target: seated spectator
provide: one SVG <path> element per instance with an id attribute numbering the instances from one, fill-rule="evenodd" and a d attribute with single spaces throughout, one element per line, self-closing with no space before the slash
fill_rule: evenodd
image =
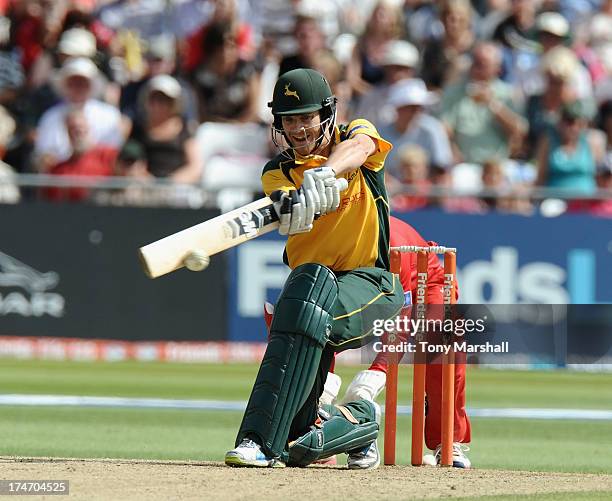
<path id="1" fill-rule="evenodd" d="M 9 105 L 17 96 L 21 86 L 24 84 L 24 75 L 23 68 L 19 59 L 19 53 L 12 45 L 10 37 L 11 26 L 10 19 L 0 15 L 0 105 L 5 106 Z"/>
<path id="2" fill-rule="evenodd" d="M 573 200 L 568 205 L 568 212 L 586 212 L 594 216 L 612 218 L 612 153 L 608 152 L 604 160 L 598 165 L 595 178 L 597 187 L 602 198 L 588 200 Z"/>
<path id="3" fill-rule="evenodd" d="M 426 207 L 429 203 L 428 199 L 430 183 L 428 179 L 429 169 L 429 161 L 427 153 L 424 149 L 416 145 L 407 144 L 400 148 L 398 155 L 399 164 L 398 167 L 398 181 L 404 186 L 410 189 L 411 193 L 400 193 L 392 198 L 392 209 L 400 211 L 406 211 L 415 210 Z"/>
<path id="4" fill-rule="evenodd" d="M 606 144 L 607 150 L 607 154 L 612 153 L 612 99 L 603 103 L 599 108 L 598 127 L 604 133 L 605 137 Z"/>
<path id="5" fill-rule="evenodd" d="M 199 119 L 201 123 L 210 121 L 227 122 L 249 122 L 256 121 L 258 115 L 257 102 L 259 94 L 259 76 L 253 64 L 240 58 L 234 28 L 230 25 L 220 23 L 209 26 L 205 38 L 205 44 L 209 51 L 208 56 L 203 64 L 196 69 L 194 77 L 194 88 L 199 100 Z"/>
<path id="6" fill-rule="evenodd" d="M 144 73 L 142 77 L 125 85 L 121 90 L 119 105 L 121 112 L 132 120 L 144 115 L 146 96 L 146 84 L 157 75 L 173 75 L 176 70 L 176 50 L 174 37 L 162 35 L 153 38 L 148 42 L 144 57 Z M 198 120 L 197 101 L 190 84 L 180 77 L 175 77 L 182 87 L 183 115 L 186 120 L 193 121 Z"/>
<path id="7" fill-rule="evenodd" d="M 76 108 L 65 115 L 65 125 L 71 148 L 71 155 L 68 159 L 51 166 L 48 171 L 49 174 L 61 176 L 73 176 L 96 177 L 112 175 L 116 157 L 119 150 L 115 147 L 97 144 L 92 139 L 90 128 L 85 111 L 81 108 Z M 79 201 L 88 197 L 88 189 L 80 187 L 72 188 L 44 188 L 41 193 L 42 197 L 48 200 L 61 201 Z"/>
<path id="8" fill-rule="evenodd" d="M 235 42 L 241 59 L 247 61 L 253 60 L 255 56 L 254 34 L 252 26 L 240 19 L 236 0 L 216 0 L 211 2 L 209 7 L 214 9 L 210 18 L 206 20 L 205 24 L 187 36 L 183 46 L 181 61 L 182 69 L 188 74 L 194 73 L 200 65 L 204 64 L 212 50 L 207 44 L 208 30 L 219 25 L 226 25 L 235 35 Z"/>
<path id="9" fill-rule="evenodd" d="M 437 102 L 437 97 L 432 93 L 428 91 L 423 81 L 419 79 L 409 79 L 398 82 L 391 88 L 389 100 L 396 112 L 396 118 L 393 124 L 380 128 L 381 135 L 393 144 L 394 148 L 390 151 L 385 162 L 386 172 L 391 176 L 399 176 L 399 152 L 403 146 L 409 144 L 417 145 L 423 149 L 432 163 L 437 166 L 448 167 L 452 164 L 452 151 L 445 128 L 439 120 L 426 112 L 425 108 Z"/>
<path id="10" fill-rule="evenodd" d="M 536 25 L 538 32 L 538 40 L 540 43 L 542 52 L 540 61 L 550 52 L 561 48 L 565 48 L 570 32 L 570 27 L 568 22 L 561 14 L 554 12 L 544 12 L 537 17 L 536 21 Z M 544 73 L 541 62 L 520 76 L 518 84 L 525 96 L 541 93 L 545 85 Z M 591 78 L 587 69 L 579 63 L 571 79 L 571 85 L 576 94 L 576 98 L 581 99 L 593 98 L 593 88 Z"/>
<path id="11" fill-rule="evenodd" d="M 202 173 L 202 167 L 192 125 L 181 116 L 182 99 L 182 90 L 178 81 L 169 75 L 157 75 L 149 81 L 146 88 L 145 120 L 136 122 L 129 138 L 141 144 L 144 150 L 147 163 L 147 171 L 155 177 L 167 177 L 179 183 L 199 183 Z"/>
<path id="12" fill-rule="evenodd" d="M 315 69 L 317 64 L 317 59 L 324 53 L 329 52 L 326 48 L 326 43 L 324 35 L 319 26 L 317 19 L 301 15 L 296 16 L 294 32 L 297 43 L 297 53 L 283 58 L 280 63 L 279 70 L 279 76 L 291 70 L 299 68 L 308 68 Z"/>
<path id="13" fill-rule="evenodd" d="M 440 18 L 444 27 L 444 35 L 440 38 L 435 38 L 428 41 L 423 50 L 423 59 L 424 63 L 421 72 L 421 76 L 430 89 L 440 89 L 444 87 L 450 82 L 456 80 L 468 70 L 471 60 L 471 51 L 475 43 L 476 38 L 471 26 L 472 7 L 469 0 L 444 0 L 441 4 Z"/>
<path id="14" fill-rule="evenodd" d="M 540 139 L 537 152 L 538 174 L 537 184 L 543 186 L 587 194 L 592 193 L 595 189 L 595 167 L 604 158 L 605 143 L 602 137 L 595 131 L 588 129 L 589 121 L 593 115 L 589 101 L 576 101 L 563 107 L 559 123 Z"/>
<path id="15" fill-rule="evenodd" d="M 353 50 L 351 58 L 347 66 L 347 77 L 355 95 L 360 96 L 370 91 L 374 85 L 380 84 L 384 78 L 382 63 L 386 50 L 387 43 L 400 37 L 403 27 L 401 11 L 390 2 L 386 0 L 380 0 L 372 12 L 363 33 L 359 38 Z"/>
<path id="16" fill-rule="evenodd" d="M 498 77 L 501 65 L 501 51 L 497 45 L 486 42 L 481 42 L 475 46 L 473 53 L 473 61 L 467 78 L 445 89 L 440 106 L 441 117 L 448 129 L 454 149 L 455 161 L 480 164 L 491 157 L 508 158 L 512 144 L 521 142 L 527 129 L 527 123 L 517 111 L 512 87 L 501 81 Z"/>
<path id="17" fill-rule="evenodd" d="M 368 120 L 379 128 L 391 124 L 395 118 L 395 108 L 389 102 L 389 94 L 391 86 L 399 81 L 414 77 L 419 63 L 419 53 L 415 46 L 408 42 L 401 40 L 392 40 L 386 46 L 381 62 L 384 76 L 383 81 L 374 87 L 359 99 L 354 115 Z"/>
<path id="18" fill-rule="evenodd" d="M 75 58 L 66 62 L 60 71 L 60 88 L 63 94 L 63 101 L 46 111 L 41 118 L 38 125 L 35 146 L 35 152 L 38 170 L 45 172 L 52 166 L 69 159 L 73 153 L 71 142 L 66 129 L 66 114 L 75 109 L 82 109 L 87 123 L 90 136 L 90 140 L 93 145 L 106 146 L 118 149 L 123 142 L 124 135 L 123 131 L 125 127 L 118 109 L 112 106 L 92 98 L 98 73 L 96 66 L 89 59 L 81 58 Z"/>
<path id="19" fill-rule="evenodd" d="M 20 199 L 20 193 L 19 189 L 13 182 L 14 171 L 12 167 L 3 161 L 7 146 L 12 139 L 16 129 L 16 125 L 15 121 L 2 105 L 0 105 L 0 204 L 5 203 L 17 203 Z"/>
<path id="20" fill-rule="evenodd" d="M 576 94 L 571 84 L 572 78 L 579 63 L 573 52 L 569 49 L 562 47 L 550 51 L 542 60 L 542 67 L 545 77 L 546 86 L 542 93 L 530 96 L 527 102 L 526 111 L 529 128 L 526 144 L 525 158 L 532 158 L 540 135 L 558 123 L 560 112 L 564 105 L 573 102 L 576 98 Z"/>
<path id="21" fill-rule="evenodd" d="M 536 37 L 537 33 L 535 28 L 536 14 L 538 6 L 534 0 L 512 0 L 509 14 L 494 30 L 492 40 L 501 44 L 503 57 L 502 70 L 502 80 L 512 83 L 521 79 L 522 75 L 538 64 L 539 57 L 538 53 L 540 49 Z"/>

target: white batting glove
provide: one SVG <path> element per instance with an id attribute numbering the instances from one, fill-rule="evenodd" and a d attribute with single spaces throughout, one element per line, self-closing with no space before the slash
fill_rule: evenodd
<path id="1" fill-rule="evenodd" d="M 339 207 L 340 201 L 340 192 L 345 190 L 348 186 L 348 182 L 343 178 L 337 178 L 334 170 L 326 166 L 322 166 L 304 171 L 304 180 L 302 186 L 306 198 L 313 204 L 316 214 L 324 215 L 334 211 Z"/>
<path id="2" fill-rule="evenodd" d="M 289 193 L 282 190 L 277 190 L 269 195 L 274 204 L 274 207 L 279 217 L 279 233 L 282 235 L 290 235 L 307 232 L 312 229 L 315 214 L 313 202 L 306 199 L 303 189 L 298 190 L 291 190 Z"/>

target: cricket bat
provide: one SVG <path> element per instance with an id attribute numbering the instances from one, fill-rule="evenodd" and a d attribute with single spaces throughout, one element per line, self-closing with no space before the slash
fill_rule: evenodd
<path id="1" fill-rule="evenodd" d="M 194 255 L 210 256 L 237 245 L 278 228 L 279 220 L 270 198 L 266 197 L 234 210 L 193 226 L 144 246 L 139 249 L 139 256 L 145 272 L 151 278 L 156 278 L 181 268 L 185 265 L 185 260 Z"/>

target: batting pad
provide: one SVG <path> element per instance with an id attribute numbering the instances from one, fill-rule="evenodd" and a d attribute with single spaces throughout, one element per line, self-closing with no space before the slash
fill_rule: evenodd
<path id="1" fill-rule="evenodd" d="M 265 453 L 271 457 L 286 459 L 286 444 L 293 419 L 304 404 L 312 390 L 324 347 L 328 340 L 332 319 L 331 311 L 338 294 L 338 284 L 332 271 L 321 265 L 310 263 L 295 268 L 290 275 L 276 305 L 270 332 L 269 342 L 254 385 L 236 441 L 236 446 L 245 438 L 251 438 L 261 445 Z"/>
<path id="2" fill-rule="evenodd" d="M 289 444 L 289 458 L 288 465 L 295 466 L 305 466 L 317 460 L 322 459 L 341 453 L 346 453 L 354 450 L 358 450 L 368 445 L 377 438 L 379 426 L 375 419 L 375 409 L 371 402 L 364 400 L 360 400 L 340 407 L 330 406 L 323 406 L 319 413 L 320 417 L 320 422 L 312 426 L 309 432 Z"/>

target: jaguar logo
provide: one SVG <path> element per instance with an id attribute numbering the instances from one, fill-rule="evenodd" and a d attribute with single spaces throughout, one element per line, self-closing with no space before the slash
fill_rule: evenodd
<path id="1" fill-rule="evenodd" d="M 290 90 L 289 88 L 290 84 L 286 84 L 285 86 L 285 90 L 284 95 L 287 96 L 292 96 L 299 100 L 301 99 L 295 90 Z"/>

